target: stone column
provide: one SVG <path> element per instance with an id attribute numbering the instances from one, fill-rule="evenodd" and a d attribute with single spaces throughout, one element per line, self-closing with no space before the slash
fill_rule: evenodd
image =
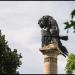
<path id="1" fill-rule="evenodd" d="M 44 47 L 39 49 L 42 53 L 44 56 L 44 74 L 57 74 L 57 57 L 59 53 L 58 49 L 54 44 L 50 44 L 46 46 L 44 46 Z"/>

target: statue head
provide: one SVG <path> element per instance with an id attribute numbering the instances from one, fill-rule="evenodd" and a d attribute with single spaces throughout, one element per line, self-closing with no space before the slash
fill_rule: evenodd
<path id="1" fill-rule="evenodd" d="M 40 19 L 38 22 L 38 23 L 41 28 L 48 29 L 52 26 L 52 22 L 50 21 L 54 20 L 53 17 L 49 16 L 50 15 L 46 15 L 41 18 Z"/>

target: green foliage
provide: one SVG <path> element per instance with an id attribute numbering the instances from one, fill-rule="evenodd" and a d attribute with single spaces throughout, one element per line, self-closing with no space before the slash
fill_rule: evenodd
<path id="1" fill-rule="evenodd" d="M 72 20 L 75 15 L 75 8 L 71 13 L 71 19 L 72 17 Z"/>
<path id="2" fill-rule="evenodd" d="M 72 74 L 73 72 L 74 69 L 75 71 L 75 56 L 72 52 L 70 55 L 68 55 L 67 63 L 65 68 L 66 70 L 67 75 L 68 74 Z"/>
<path id="3" fill-rule="evenodd" d="M 75 16 L 75 8 L 71 13 L 71 20 L 68 22 L 63 23 L 65 24 L 65 28 L 63 29 L 66 29 L 73 28 L 75 33 L 75 21 L 73 19 Z"/>
<path id="4" fill-rule="evenodd" d="M 65 29 L 67 29 L 71 27 L 72 26 L 68 23 L 70 22 L 66 22 L 63 24 L 67 24 L 66 25 Z"/>
<path id="5" fill-rule="evenodd" d="M 5 35 L 2 35 L 0 30 L 0 74 L 19 74 L 19 72 L 15 70 L 19 69 L 17 68 L 20 67 L 21 63 L 22 65 L 20 58 L 22 58 L 21 54 L 19 54 L 17 53 L 17 49 L 15 49 L 12 51 L 7 44 L 7 41 L 5 39 Z"/>
<path id="6" fill-rule="evenodd" d="M 72 74 L 73 72 L 74 69 L 75 71 L 75 55 L 72 53 L 68 55 L 67 63 L 65 69 L 67 74 Z M 75 31 L 75 21 L 73 20 L 75 16 L 75 9 L 71 12 L 70 16 L 71 14 L 71 20 L 64 23 L 65 24 L 65 28 L 64 29 L 70 30 L 68 29 L 73 28 L 74 29 L 74 33 Z"/>

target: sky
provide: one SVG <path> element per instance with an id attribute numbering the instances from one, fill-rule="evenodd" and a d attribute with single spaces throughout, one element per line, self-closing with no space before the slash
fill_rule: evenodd
<path id="1" fill-rule="evenodd" d="M 43 16 L 45 15 L 49 15 L 53 17 L 57 22 L 60 30 L 60 35 L 67 35 L 66 30 L 64 30 L 65 24 L 64 26 L 64 22 L 68 21 L 72 18 L 70 18 L 70 14 L 73 9 L 75 9 L 75 1 L 0 1 L 0 28 L 2 32 L 6 37 L 6 39 L 8 42 L 9 47 L 13 50 L 13 49 L 17 49 L 19 54 L 20 52 L 23 58 L 21 59 L 22 63 L 21 67 L 18 68 L 20 69 L 18 69 L 21 74 L 43 74 L 43 69 L 44 65 L 43 60 L 43 56 L 41 52 L 40 53 L 39 48 L 41 48 L 41 30 L 38 24 L 38 20 Z M 70 40 L 66 41 L 61 40 L 62 44 L 68 49 L 69 53 L 74 53 L 75 51 L 74 52 L 75 44 L 74 46 L 75 42 L 75 33 L 74 35 L 72 28 L 68 34 L 69 38 L 69 39 Z M 67 58 L 66 58 L 61 55 L 58 56 L 58 62 L 57 60 L 58 64 L 57 64 L 58 66 L 58 74 L 65 74 L 65 67 Z"/>

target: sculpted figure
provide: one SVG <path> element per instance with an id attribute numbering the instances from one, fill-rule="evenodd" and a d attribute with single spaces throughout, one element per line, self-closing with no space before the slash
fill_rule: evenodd
<path id="1" fill-rule="evenodd" d="M 42 39 L 42 47 L 51 43 L 56 43 L 57 41 L 58 45 L 58 46 L 62 52 L 62 56 L 63 54 L 66 58 L 66 55 L 68 55 L 68 51 L 67 50 L 62 44 L 60 40 L 60 39 L 64 40 L 68 40 L 68 36 L 59 36 L 59 28 L 57 23 L 55 19 L 52 17 L 48 15 L 46 15 L 41 18 L 40 19 L 38 22 L 39 25 L 42 30 L 41 29 Z"/>

